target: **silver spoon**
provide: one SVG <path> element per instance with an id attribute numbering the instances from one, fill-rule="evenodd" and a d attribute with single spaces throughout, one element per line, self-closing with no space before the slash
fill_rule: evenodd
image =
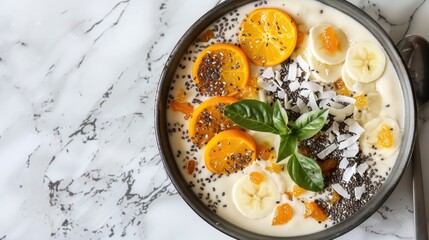
<path id="1" fill-rule="evenodd" d="M 420 106 L 429 101 L 429 44 L 423 37 L 412 35 L 404 38 L 399 42 L 397 46 L 409 70 L 411 76 L 412 84 L 414 88 L 417 105 Z M 414 216 L 414 220 L 416 239 L 419 240 L 427 240 L 428 238 L 426 211 L 424 197 L 424 193 L 419 144 L 417 133 L 416 141 L 412 158 L 413 176 L 413 194 Z"/>

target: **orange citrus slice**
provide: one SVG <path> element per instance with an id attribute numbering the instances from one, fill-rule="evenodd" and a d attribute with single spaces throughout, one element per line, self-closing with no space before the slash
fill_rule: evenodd
<path id="1" fill-rule="evenodd" d="M 273 66 L 282 63 L 291 55 L 295 48 L 297 41 L 298 33 L 296 25 L 293 19 L 286 13 L 278 9 L 270 8 L 261 8 L 250 13 L 243 21 L 241 25 L 241 30 L 239 36 L 240 45 L 243 50 L 251 61 L 257 65 L 262 66 Z"/>
<path id="2" fill-rule="evenodd" d="M 235 172 L 241 170 L 255 160 L 256 156 L 256 145 L 252 137 L 243 131 L 234 129 L 232 130 L 228 130 L 221 132 L 210 140 L 208 144 L 206 145 L 204 153 L 204 159 L 207 169 L 214 173 L 220 174 L 223 173 L 230 174 Z"/>
<path id="3" fill-rule="evenodd" d="M 202 51 L 198 56 L 193 66 L 192 73 L 194 80 L 194 82 L 200 92 L 212 96 L 217 96 L 234 95 L 246 85 L 249 77 L 249 65 L 245 53 L 238 47 L 231 44 L 220 43 L 218 44 L 213 44 Z"/>
<path id="4" fill-rule="evenodd" d="M 236 98 L 227 96 L 221 96 L 219 97 L 214 97 L 207 100 L 202 103 L 193 111 L 192 116 L 189 123 L 189 135 L 192 141 L 200 148 L 208 142 L 212 138 L 218 133 L 222 131 L 233 127 L 238 128 L 230 119 L 226 117 L 223 113 L 225 106 L 238 101 Z"/>

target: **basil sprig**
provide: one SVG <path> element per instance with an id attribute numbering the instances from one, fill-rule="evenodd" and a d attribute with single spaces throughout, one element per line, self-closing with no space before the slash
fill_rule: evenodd
<path id="1" fill-rule="evenodd" d="M 273 133 L 280 135 L 280 141 L 279 150 L 277 156 L 277 163 L 289 157 L 288 166 L 288 173 L 298 186 L 311 191 L 321 191 L 324 185 L 322 173 L 320 167 L 315 160 L 301 155 L 296 152 L 298 142 L 310 138 L 319 132 L 327 122 L 328 113 L 327 109 L 319 110 L 314 110 L 310 112 L 302 114 L 294 123 L 289 124 L 287 113 L 278 100 L 274 104 L 274 108 L 262 101 L 246 99 L 236 102 L 225 107 L 224 114 L 239 126 L 250 130 Z"/>

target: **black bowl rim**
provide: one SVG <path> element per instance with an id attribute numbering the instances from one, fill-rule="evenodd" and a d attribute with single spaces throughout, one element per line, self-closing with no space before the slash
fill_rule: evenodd
<path id="1" fill-rule="evenodd" d="M 176 163 L 174 156 L 171 151 L 166 122 L 166 106 L 170 84 L 181 58 L 189 46 L 200 33 L 221 16 L 241 6 L 259 0 L 226 0 L 210 10 L 193 24 L 180 39 L 169 56 L 162 72 L 156 94 L 155 113 L 155 124 L 156 138 L 161 158 L 168 175 L 178 192 L 188 205 L 205 221 L 225 234 L 238 239 L 288 239 L 293 240 L 304 239 L 308 240 L 317 239 L 330 239 L 338 237 L 356 227 L 377 211 L 394 190 L 410 161 L 416 134 L 416 108 L 414 91 L 410 83 L 410 76 L 401 57 L 393 42 L 385 31 L 367 14 L 347 1 L 341 0 L 315 0 L 332 7 L 349 16 L 367 28 L 383 46 L 393 65 L 400 81 L 401 89 L 404 95 L 404 108 L 405 112 L 404 127 L 404 132 L 397 161 L 383 185 L 362 209 L 347 219 L 333 226 L 322 231 L 306 235 L 291 237 L 276 237 L 257 234 L 236 226 L 209 210 L 187 185 Z"/>

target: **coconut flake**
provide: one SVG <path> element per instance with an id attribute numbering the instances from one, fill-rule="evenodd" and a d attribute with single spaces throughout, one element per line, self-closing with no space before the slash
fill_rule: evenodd
<path id="1" fill-rule="evenodd" d="M 350 157 L 348 158 L 354 157 L 358 154 L 359 150 L 344 150 L 343 153 L 343 157 Z"/>
<path id="2" fill-rule="evenodd" d="M 305 113 L 309 111 L 307 106 L 304 101 L 300 98 L 298 98 L 296 104 L 298 107 L 300 111 L 298 112 L 302 113 L 300 114 Z"/>
<path id="3" fill-rule="evenodd" d="M 328 99 L 322 99 L 319 104 L 319 107 L 322 108 L 327 108 L 328 107 L 327 104 L 329 101 Z"/>
<path id="4" fill-rule="evenodd" d="M 295 107 L 294 105 L 291 109 L 291 111 L 299 113 L 300 111 L 299 107 L 295 105 Z"/>
<path id="5" fill-rule="evenodd" d="M 311 91 L 309 90 L 302 90 L 300 93 L 300 95 L 306 98 L 308 98 Z"/>
<path id="6" fill-rule="evenodd" d="M 267 81 L 262 78 L 258 78 L 258 83 L 261 87 L 262 88 L 267 91 L 272 92 L 276 91 L 278 87 L 277 84 L 273 83 L 275 82 L 271 80 L 269 81 Z"/>
<path id="7" fill-rule="evenodd" d="M 281 87 L 283 84 L 283 83 L 281 79 L 281 73 L 279 71 L 275 71 L 275 76 L 274 78 L 276 82 L 279 86 L 280 89 Z"/>
<path id="8" fill-rule="evenodd" d="M 273 78 L 274 76 L 274 72 L 272 67 L 270 67 L 266 69 L 261 75 L 262 77 L 267 78 Z"/>
<path id="9" fill-rule="evenodd" d="M 344 149 L 354 144 L 355 143 L 356 143 L 360 136 L 356 135 L 353 136 L 343 141 L 339 144 L 339 150 Z"/>
<path id="10" fill-rule="evenodd" d="M 356 120 L 353 124 L 349 125 L 349 131 L 358 135 L 361 135 L 364 131 L 365 133 L 365 129 L 361 127 L 359 123 Z"/>
<path id="11" fill-rule="evenodd" d="M 299 55 L 296 59 L 297 62 L 301 69 L 306 72 L 307 72 L 311 71 L 309 70 L 309 66 L 307 62 L 300 56 L 302 55 Z"/>
<path id="12" fill-rule="evenodd" d="M 364 163 L 360 164 L 357 168 L 357 172 L 363 177 L 364 177 L 364 173 L 365 173 L 369 166 L 367 163 Z"/>
<path id="13" fill-rule="evenodd" d="M 337 136 L 339 136 L 339 124 L 337 122 L 333 122 L 332 127 L 332 132 Z"/>
<path id="14" fill-rule="evenodd" d="M 277 92 L 277 97 L 280 99 L 285 99 L 286 95 L 287 96 L 285 92 L 283 92 L 285 91 L 281 89 L 281 90 Z"/>
<path id="15" fill-rule="evenodd" d="M 290 80 L 291 81 L 296 79 L 297 73 L 297 64 L 298 63 L 294 62 L 289 65 L 289 70 L 287 80 Z"/>
<path id="16" fill-rule="evenodd" d="M 339 167 L 341 169 L 346 169 L 349 163 L 350 162 L 346 159 L 348 158 L 343 158 L 339 164 L 338 168 Z"/>
<path id="17" fill-rule="evenodd" d="M 346 117 L 346 115 L 341 114 L 339 115 L 334 117 L 333 119 L 338 122 L 343 122 Z"/>
<path id="18" fill-rule="evenodd" d="M 316 92 L 321 92 L 323 91 L 323 87 L 320 85 L 316 83 L 312 82 L 304 82 L 301 84 L 301 88 L 311 90 L 309 91 Z"/>
<path id="19" fill-rule="evenodd" d="M 366 189 L 365 185 L 363 185 L 359 187 L 355 187 L 354 192 L 355 192 L 355 196 L 357 200 L 360 200 L 362 196 L 366 191 Z"/>
<path id="20" fill-rule="evenodd" d="M 336 96 L 336 92 L 334 91 L 326 91 L 324 92 L 323 92 L 319 98 L 322 99 L 331 99 L 335 97 Z"/>
<path id="21" fill-rule="evenodd" d="M 286 101 L 287 97 L 287 96 L 286 94 L 285 103 L 285 107 L 286 109 L 290 109 L 294 106 L 292 106 L 293 100 L 292 99 L 288 101 Z"/>
<path id="22" fill-rule="evenodd" d="M 337 144 L 334 143 L 330 145 L 323 150 L 319 153 L 317 155 L 318 158 L 323 159 L 331 153 L 336 149 L 338 148 Z"/>
<path id="23" fill-rule="evenodd" d="M 353 124 L 355 122 L 357 122 L 352 118 L 348 118 L 350 119 L 346 119 L 344 122 L 345 124 L 349 126 Z"/>
<path id="24" fill-rule="evenodd" d="M 332 189 L 334 190 L 340 195 L 344 198 L 349 199 L 350 199 L 350 195 L 347 191 L 347 190 L 343 188 L 340 184 L 336 183 L 334 184 L 332 184 Z"/>
<path id="25" fill-rule="evenodd" d="M 310 92 L 309 97 L 309 101 L 307 105 L 309 107 L 314 111 L 314 110 L 318 110 L 319 109 L 319 105 L 318 107 L 315 96 L 313 92 Z"/>
<path id="26" fill-rule="evenodd" d="M 358 142 L 353 143 L 351 146 L 350 146 L 345 149 L 349 150 L 359 150 L 359 147 Z"/>
<path id="27" fill-rule="evenodd" d="M 351 137 L 353 135 L 347 134 L 341 134 L 337 136 L 337 141 L 340 142 L 341 142 Z"/>
<path id="28" fill-rule="evenodd" d="M 338 109 L 342 109 L 346 107 L 343 105 L 343 104 L 335 102 L 331 100 L 329 100 L 329 103 L 330 107 Z"/>
<path id="29" fill-rule="evenodd" d="M 339 109 L 331 107 L 329 108 L 329 112 L 330 114 L 335 116 L 342 115 L 348 116 L 352 114 L 353 114 L 354 109 L 353 105 L 349 105 L 341 109 Z"/>
<path id="30" fill-rule="evenodd" d="M 356 101 L 356 99 L 354 98 L 342 95 L 336 95 L 338 96 L 334 97 L 334 101 L 339 102 L 351 104 L 354 104 Z"/>
<path id="31" fill-rule="evenodd" d="M 330 143 L 333 143 L 335 139 L 335 136 L 331 133 L 333 132 L 329 132 L 328 139 Z"/>
<path id="32" fill-rule="evenodd" d="M 289 89 L 293 92 L 299 89 L 300 85 L 301 84 L 297 81 L 292 81 L 289 85 Z"/>
<path id="33" fill-rule="evenodd" d="M 351 167 L 346 168 L 343 174 L 343 176 L 342 180 L 346 182 L 346 183 L 350 183 L 349 182 L 353 176 L 356 172 L 356 166 L 357 164 L 356 163 Z"/>

